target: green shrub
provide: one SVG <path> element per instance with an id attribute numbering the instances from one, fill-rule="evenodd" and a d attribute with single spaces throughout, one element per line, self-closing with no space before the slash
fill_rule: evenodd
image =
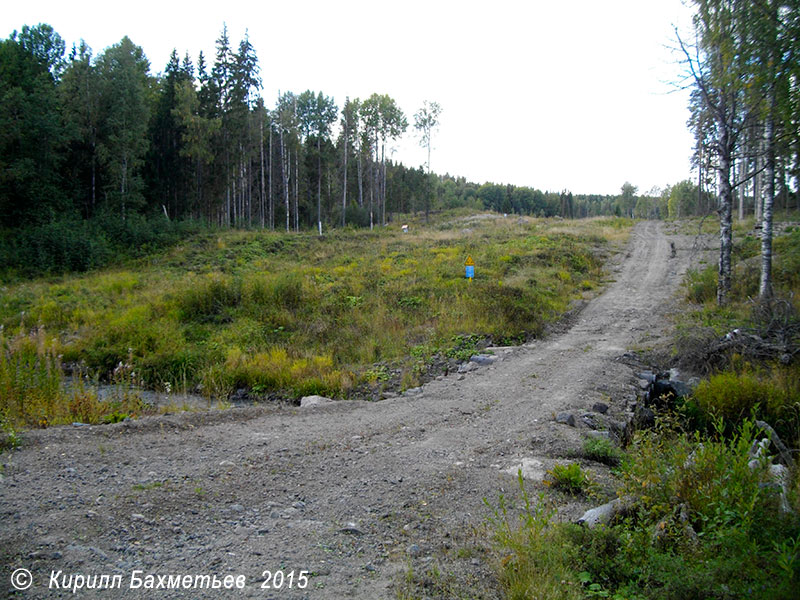
<path id="1" fill-rule="evenodd" d="M 590 479 L 577 462 L 565 465 L 561 464 L 554 465 L 553 468 L 547 471 L 548 478 L 545 483 L 555 489 L 558 489 L 571 494 L 580 494 L 586 492 L 590 484 Z"/>
<path id="2" fill-rule="evenodd" d="M 637 438 L 622 471 L 623 487 L 619 494 L 639 497 L 637 518 L 620 525 L 621 538 L 636 542 L 626 547 L 618 562 L 639 564 L 638 587 L 666 598 L 701 597 L 767 597 L 788 598 L 792 579 L 800 575 L 800 563 L 793 566 L 791 573 L 782 572 L 777 563 L 776 542 L 794 539 L 800 532 L 797 514 L 781 514 L 775 489 L 764 483 L 770 480 L 765 465 L 751 469 L 749 453 L 756 431 L 751 421 L 745 420 L 729 440 L 718 436 L 707 438 L 649 433 Z"/>
<path id="3" fill-rule="evenodd" d="M 562 530 L 554 524 L 555 511 L 548 507 L 543 496 L 539 496 L 538 501 L 532 503 L 520 472 L 518 480 L 523 502 L 522 513 L 518 519 L 510 510 L 506 497 L 501 494 L 497 508 L 484 499 L 494 515 L 489 519 L 497 554 L 498 577 L 506 598 L 517 600 L 536 598 L 540 600 L 577 600 L 583 598 L 577 575 L 570 563 L 570 546 L 565 542 Z"/>
<path id="4" fill-rule="evenodd" d="M 797 369 L 781 370 L 776 368 L 761 375 L 750 371 L 716 373 L 700 383 L 682 409 L 691 427 L 707 431 L 711 430 L 718 419 L 722 420 L 726 433 L 730 436 L 748 417 L 768 421 L 784 439 L 791 443 L 800 440 L 800 430 L 798 420 L 798 408 L 800 404 L 800 383 L 797 379 Z"/>
<path id="5" fill-rule="evenodd" d="M 52 342 L 47 336 L 43 328 L 39 328 L 28 335 L 22 331 L 11 337 L 6 337 L 0 329 L 0 411 L 4 416 L 4 421 L 12 427 L 32 426 L 37 427 L 45 427 L 61 416 L 63 400 L 61 363 Z"/>
<path id="6" fill-rule="evenodd" d="M 239 304 L 242 298 L 241 281 L 219 274 L 212 274 L 199 281 L 192 281 L 189 286 L 184 289 L 177 299 L 181 312 L 181 320 L 186 321 L 194 321 L 202 323 L 225 323 L 233 320 L 232 312 Z"/>
<path id="7" fill-rule="evenodd" d="M 725 600 L 736 598 L 793 599 L 800 579 L 800 519 L 796 513 L 781 513 L 774 488 L 764 484 L 769 481 L 766 463 L 751 469 L 749 451 L 756 431 L 752 423 L 746 420 L 731 438 L 690 436 L 664 428 L 638 435 L 621 468 L 622 487 L 618 494 L 627 497 L 630 508 L 608 526 L 592 528 L 553 522 L 551 513 L 545 510 L 544 497 L 532 508 L 523 487 L 524 509 L 520 520 L 511 519 L 504 497 L 490 520 L 497 544 L 499 578 L 508 598 L 553 598 L 566 597 L 682 600 L 689 597 Z"/>

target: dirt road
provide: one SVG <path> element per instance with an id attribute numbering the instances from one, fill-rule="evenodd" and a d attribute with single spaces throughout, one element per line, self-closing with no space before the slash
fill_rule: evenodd
<path id="1" fill-rule="evenodd" d="M 646 222 L 636 225 L 627 249 L 611 272 L 614 282 L 579 314 L 569 330 L 523 347 L 498 351 L 498 361 L 463 375 L 451 374 L 403 396 L 375 403 L 341 402 L 312 408 L 262 407 L 151 418 L 109 426 L 59 428 L 29 433 L 22 448 L 1 456 L 0 593 L 11 589 L 11 573 L 21 567 L 32 572 L 32 586 L 19 597 L 43 598 L 75 596 L 63 587 L 79 588 L 76 597 L 115 597 L 392 598 L 411 567 L 418 574 L 438 564 L 452 582 L 492 598 L 491 570 L 479 548 L 480 527 L 490 512 L 483 502 L 515 487 L 516 466 L 523 465 L 532 478 L 576 447 L 586 430 L 580 417 L 600 400 L 610 405 L 610 417 L 621 418 L 631 393 L 632 368 L 619 359 L 631 347 L 651 344 L 666 328 L 665 310 L 690 260 L 691 239 L 666 235 L 660 223 Z M 571 409 L 578 419 L 578 428 L 553 422 L 555 414 Z M 166 576 L 215 576 L 222 587 L 215 591 L 200 589 L 210 580 Z M 121 585 L 98 594 L 85 588 L 117 582 Z M 669 240 L 674 240 L 679 252 L 671 259 Z M 582 510 L 576 505 L 563 507 L 566 515 Z M 25 572 L 17 572 L 15 584 L 25 584 Z"/>

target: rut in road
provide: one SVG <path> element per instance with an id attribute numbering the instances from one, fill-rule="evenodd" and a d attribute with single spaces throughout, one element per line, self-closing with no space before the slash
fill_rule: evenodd
<path id="1" fill-rule="evenodd" d="M 508 351 L 496 362 L 460 377 L 454 374 L 429 383 L 418 392 L 379 402 L 339 402 L 314 408 L 260 407 L 211 413 L 189 413 L 100 427 L 63 428 L 31 433 L 24 448 L 3 456 L 2 505 L 2 589 L 14 567 L 24 566 L 35 574 L 29 597 L 49 597 L 45 581 L 52 569 L 78 573 L 206 573 L 246 575 L 247 588 L 235 592 L 236 597 L 271 597 L 261 588 L 265 570 L 310 571 L 309 587 L 274 590 L 272 598 L 395 598 L 394 585 L 410 563 L 422 567 L 447 555 L 462 582 L 491 580 L 491 567 L 475 556 L 456 557 L 458 540 L 484 522 L 489 512 L 484 502 L 513 486 L 518 464 L 543 466 L 580 439 L 580 430 L 552 422 L 556 412 L 589 409 L 598 399 L 611 403 L 611 414 L 621 415 L 630 392 L 631 368 L 617 360 L 627 349 L 660 336 L 667 326 L 666 309 L 690 260 L 686 239 L 672 235 L 680 252 L 672 259 L 662 223 L 642 222 L 635 226 L 624 257 L 613 273 L 615 281 L 584 308 L 569 331 Z M 161 590 L 158 597 L 194 597 L 190 591 Z M 121 597 L 148 597 L 144 590 L 125 590 Z M 488 583 L 483 597 L 493 594 Z"/>

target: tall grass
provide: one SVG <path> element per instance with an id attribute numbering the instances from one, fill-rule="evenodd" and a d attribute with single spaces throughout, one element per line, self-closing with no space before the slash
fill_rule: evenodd
<path id="1" fill-rule="evenodd" d="M 53 345 L 49 343 L 43 326 L 28 334 L 19 333 L 9 337 L 0 329 L 0 406 L 6 423 L 40 426 L 47 426 L 56 414 L 60 416 L 64 409 L 63 379 L 60 358 L 55 351 Z"/>
<path id="2" fill-rule="evenodd" d="M 56 350 L 58 343 L 48 335 L 43 327 L 38 327 L 27 333 L 21 330 L 10 336 L 0 327 L 0 424 L 11 431 L 22 428 L 38 428 L 73 422 L 96 423 L 112 421 L 143 412 L 146 408 L 137 394 L 123 394 L 121 398 L 108 402 L 100 400 L 96 391 L 92 385 L 87 385 L 80 376 L 71 387 L 66 385 L 61 363 L 61 357 Z M 118 382 L 128 384 L 123 373 L 125 368 L 121 362 L 115 373 Z"/>
<path id="3" fill-rule="evenodd" d="M 298 396 L 312 391 L 342 397 L 357 387 L 376 382 L 366 374 L 379 367 L 400 371 L 405 386 L 416 385 L 422 372 L 420 364 L 451 355 L 467 335 L 496 344 L 515 343 L 538 334 L 578 296 L 602 282 L 602 253 L 609 247 L 606 235 L 618 242 L 628 230 L 610 219 L 570 223 L 530 219 L 480 219 L 465 225 L 462 219 L 449 214 L 429 226 L 411 219 L 411 234 L 392 226 L 375 231 L 339 229 L 321 239 L 315 235 L 246 231 L 196 234 L 165 252 L 115 269 L 9 286 L 0 305 L 0 324 L 22 323 L 25 332 L 42 325 L 53 332 L 53 352 L 66 363 L 82 363 L 100 379 L 107 379 L 120 362 L 130 362 L 146 387 L 197 390 L 219 398 L 242 386 L 262 395 Z M 464 261 L 469 254 L 477 261 L 475 281 L 464 279 Z"/>

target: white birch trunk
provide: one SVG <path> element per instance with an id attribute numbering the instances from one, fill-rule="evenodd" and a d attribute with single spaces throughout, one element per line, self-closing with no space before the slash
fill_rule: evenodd
<path id="1" fill-rule="evenodd" d="M 766 156 L 765 171 L 765 194 L 761 233 L 761 269 L 759 291 L 760 300 L 768 300 L 772 295 L 772 249 L 773 227 L 773 213 L 775 193 L 775 137 L 774 133 L 775 127 L 774 116 L 776 109 L 776 101 L 774 85 L 769 94 L 770 112 L 766 122 L 765 131 Z"/>

